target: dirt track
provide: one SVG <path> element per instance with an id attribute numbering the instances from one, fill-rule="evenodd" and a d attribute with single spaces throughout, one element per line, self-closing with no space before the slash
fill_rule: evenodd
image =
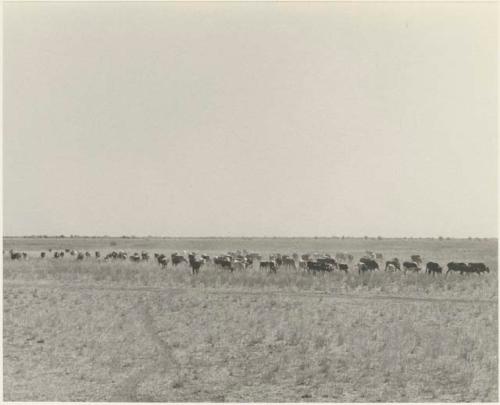
<path id="1" fill-rule="evenodd" d="M 111 286 L 80 284 L 72 284 L 45 282 L 45 283 L 9 281 L 5 280 L 4 287 L 17 287 L 50 288 L 80 290 L 121 291 L 161 293 L 180 294 L 188 292 L 203 294 L 218 295 L 260 295 L 265 296 L 274 295 L 288 297 L 309 298 L 325 298 L 333 300 L 388 300 L 392 301 L 433 302 L 472 303 L 495 304 L 499 303 L 497 299 L 474 299 L 452 298 L 409 297 L 389 295 L 360 295 L 320 292 L 300 292 L 268 291 L 230 290 L 218 290 L 187 288 L 161 287 L 145 287 Z"/>

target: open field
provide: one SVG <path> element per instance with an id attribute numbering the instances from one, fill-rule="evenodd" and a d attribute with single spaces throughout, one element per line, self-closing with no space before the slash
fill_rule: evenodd
<path id="1" fill-rule="evenodd" d="M 498 337 L 497 241 L 454 240 L 228 239 L 213 240 L 67 239 L 4 239 L 4 249 L 26 250 L 31 256 L 27 261 L 4 260 L 4 400 L 19 401 L 281 401 L 348 402 L 405 401 L 498 401 Z M 50 247 L 108 251 L 118 249 L 166 252 L 190 250 L 212 254 L 245 248 L 265 254 L 271 252 L 346 251 L 359 258 L 365 250 L 381 251 L 387 257 L 405 259 L 414 252 L 444 265 L 448 261 L 483 261 L 491 268 L 491 274 L 464 276 L 453 274 L 433 277 L 424 274 L 376 273 L 359 275 L 353 272 L 312 275 L 296 271 L 279 271 L 275 276 L 254 269 L 233 273 L 208 267 L 193 278 L 187 268 L 162 269 L 154 263 L 107 262 L 90 259 L 78 263 L 72 258 L 41 260 L 35 256 Z"/>

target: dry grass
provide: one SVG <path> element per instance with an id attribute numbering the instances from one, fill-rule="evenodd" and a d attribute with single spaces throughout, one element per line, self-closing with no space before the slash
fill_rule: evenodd
<path id="1" fill-rule="evenodd" d="M 107 284 L 159 287 L 185 287 L 198 288 L 296 292 L 303 291 L 339 294 L 374 295 L 386 295 L 445 298 L 496 299 L 498 295 L 497 286 L 496 271 L 489 274 L 463 276 L 455 274 L 431 276 L 423 273 L 413 274 L 376 272 L 360 275 L 354 272 L 346 274 L 342 272 L 311 274 L 298 270 L 280 270 L 276 275 L 255 269 L 232 273 L 210 266 L 204 267 L 197 276 L 193 277 L 188 266 L 163 269 L 152 261 L 138 264 L 127 261 L 108 262 L 91 259 L 81 262 L 70 259 L 56 260 L 31 259 L 27 261 L 6 261 L 3 277 L 7 280 L 47 280 L 68 283 Z"/>
<path id="2" fill-rule="evenodd" d="M 153 263 L 77 261 L 67 258 L 61 260 L 33 259 L 18 262 L 4 261 L 4 400 L 17 401 L 266 401 L 363 402 L 396 401 L 401 402 L 498 401 L 498 333 L 497 278 L 496 265 L 490 275 L 472 276 L 374 273 L 364 275 L 339 273 L 314 275 L 291 271 L 271 275 L 255 270 L 231 273 L 207 267 L 194 278 L 186 268 L 164 270 Z M 379 299 L 384 296 L 420 297 L 425 300 Z M 496 250 L 486 259 L 492 262 Z"/>
<path id="3" fill-rule="evenodd" d="M 4 394 L 6 400 L 104 401 L 108 400 L 177 401 L 393 401 L 495 401 L 497 397 L 497 339 L 496 306 L 482 304 L 432 303 L 405 303 L 389 301 L 336 301 L 329 298 L 256 296 L 232 294 L 202 294 L 192 292 L 173 294 L 109 291 L 85 291 L 22 287 L 11 287 L 5 294 L 5 359 Z M 154 326 L 146 325 L 142 307 L 146 304 Z M 171 354 L 176 361 L 168 361 Z"/>

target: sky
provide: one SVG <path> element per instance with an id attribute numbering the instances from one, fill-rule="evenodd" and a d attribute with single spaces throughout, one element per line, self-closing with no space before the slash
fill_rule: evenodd
<path id="1" fill-rule="evenodd" d="M 345 3 L 238 3 L 19 2 L 4 3 L 3 94 L 3 235 L 43 234 L 193 236 L 409 236 L 494 237 L 497 233 L 497 4 L 493 3 Z"/>

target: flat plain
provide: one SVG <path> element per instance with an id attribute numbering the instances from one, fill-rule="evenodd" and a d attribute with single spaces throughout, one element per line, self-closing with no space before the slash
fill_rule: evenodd
<path id="1" fill-rule="evenodd" d="M 4 249 L 28 252 L 28 260 L 13 261 L 5 254 L 3 270 L 4 360 L 4 400 L 13 401 L 260 402 L 422 402 L 498 401 L 498 297 L 497 240 L 283 238 L 205 239 L 113 238 L 4 238 Z M 481 275 L 436 275 L 375 272 L 359 275 L 351 268 L 349 273 L 308 274 L 301 271 L 279 269 L 275 275 L 254 268 L 232 273 L 207 265 L 194 277 L 186 266 L 163 269 L 154 262 L 107 261 L 93 258 L 77 261 L 72 257 L 40 259 L 40 252 L 50 248 L 108 252 L 118 250 L 166 253 L 192 251 L 213 255 L 241 249 L 262 253 L 349 252 L 357 259 L 367 250 L 383 253 L 386 259 L 408 260 L 411 254 L 421 254 L 425 261 L 436 261 L 444 266 L 448 261 L 485 262 L 492 272 Z"/>

